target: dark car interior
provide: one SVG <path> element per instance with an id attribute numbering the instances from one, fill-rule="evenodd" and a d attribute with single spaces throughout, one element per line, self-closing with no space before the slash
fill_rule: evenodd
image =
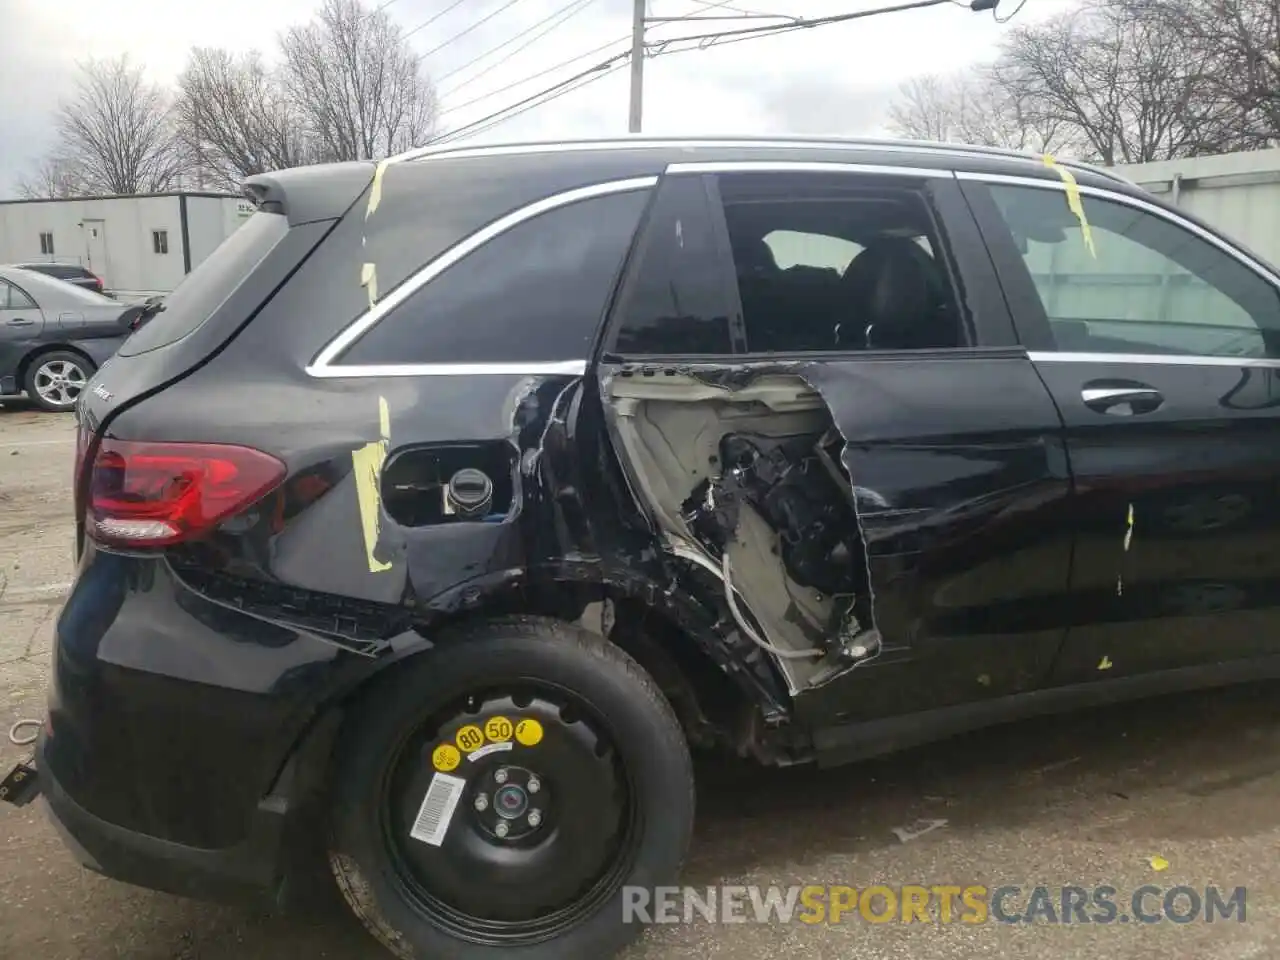
<path id="1" fill-rule="evenodd" d="M 786 199 L 725 196 L 725 215 L 736 268 L 748 346 L 751 352 L 861 350 L 939 349 L 963 345 L 967 341 L 945 269 L 932 252 L 940 249 L 933 226 L 922 199 L 911 191 L 854 194 L 846 190 L 830 195 Z M 781 267 L 767 238 L 779 231 L 847 241 L 861 248 L 845 269 L 801 263 Z"/>

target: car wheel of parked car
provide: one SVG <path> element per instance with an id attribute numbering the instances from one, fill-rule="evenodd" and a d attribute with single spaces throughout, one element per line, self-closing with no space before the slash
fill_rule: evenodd
<path id="1" fill-rule="evenodd" d="M 90 361 L 81 355 L 68 351 L 54 351 L 37 356 L 28 367 L 24 386 L 29 399 L 44 410 L 59 412 L 73 409 L 80 394 L 96 369 Z"/>
<path id="2" fill-rule="evenodd" d="M 436 649 L 395 668 L 362 699 L 345 723 L 335 779 L 330 846 L 330 862 L 343 894 L 371 932 L 399 957 L 457 957 L 463 960 L 600 960 L 640 934 L 640 923 L 627 921 L 626 903 L 646 905 L 654 886 L 674 883 L 689 846 L 695 804 L 691 759 L 678 719 L 654 682 L 629 656 L 602 638 L 561 622 L 526 617 L 472 624 L 442 639 Z"/>

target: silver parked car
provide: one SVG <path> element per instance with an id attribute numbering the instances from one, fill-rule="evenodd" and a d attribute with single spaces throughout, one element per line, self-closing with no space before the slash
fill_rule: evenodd
<path id="1" fill-rule="evenodd" d="M 102 295 L 34 271 L 12 266 L 0 266 L 0 396 L 26 392 L 31 401 L 49 411 L 71 410 L 90 377 L 113 353 L 145 316 L 144 305 L 127 306 Z"/>

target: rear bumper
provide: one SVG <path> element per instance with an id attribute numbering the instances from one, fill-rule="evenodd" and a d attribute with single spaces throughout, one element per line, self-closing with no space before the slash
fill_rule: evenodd
<path id="1" fill-rule="evenodd" d="M 129 557 L 99 552 L 88 545 L 75 584 L 57 622 L 48 725 L 37 750 L 40 784 L 56 825 L 77 857 L 93 870 L 130 883 L 199 898 L 293 902 L 298 873 L 320 864 L 316 812 L 337 715 L 323 708 L 347 660 L 331 645 L 216 603 L 183 585 L 162 557 Z"/>
<path id="2" fill-rule="evenodd" d="M 11 395 L 16 395 L 19 391 L 16 375 L 0 375 L 0 396 Z"/>
<path id="3" fill-rule="evenodd" d="M 44 737 L 36 750 L 41 790 L 52 822 L 67 847 L 83 865 L 96 872 L 124 882 L 187 897 L 228 902 L 258 902 L 275 906 L 281 902 L 285 875 L 283 841 L 286 834 L 286 815 L 272 810 L 257 810 L 247 839 L 231 849 L 204 850 L 152 837 L 104 821 L 77 804 L 61 785 L 47 763 Z"/>

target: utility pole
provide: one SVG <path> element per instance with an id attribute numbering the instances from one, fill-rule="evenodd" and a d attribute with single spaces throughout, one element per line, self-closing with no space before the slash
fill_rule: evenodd
<path id="1" fill-rule="evenodd" d="M 634 0 L 632 43 L 630 58 L 630 99 L 629 132 L 638 134 L 642 128 L 643 94 L 644 42 L 646 11 L 646 0 Z"/>

